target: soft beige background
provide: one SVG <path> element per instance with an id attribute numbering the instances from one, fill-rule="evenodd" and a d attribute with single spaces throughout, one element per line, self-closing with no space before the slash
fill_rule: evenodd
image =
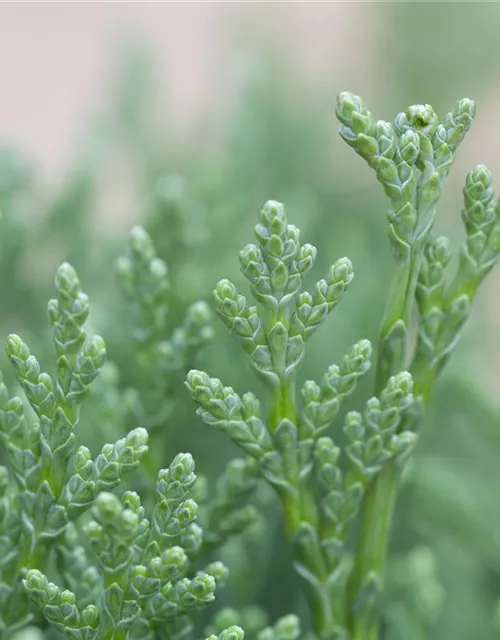
<path id="1" fill-rule="evenodd" d="M 307 91 L 323 85 L 334 77 L 337 82 L 345 80 L 353 90 L 370 91 L 373 59 L 367 60 L 365 52 L 373 48 L 377 34 L 377 14 L 370 5 L 343 3 L 213 3 L 209 2 L 149 3 L 12 3 L 0 5 L 0 74 L 2 90 L 0 105 L 0 139 L 19 145 L 38 160 L 45 170 L 53 174 L 70 154 L 76 136 L 90 110 L 99 109 L 108 96 L 114 58 L 111 54 L 117 42 L 129 36 L 145 39 L 155 53 L 158 76 L 162 82 L 161 91 L 169 95 L 169 103 L 175 110 L 176 126 L 188 136 L 190 127 L 207 104 L 214 110 L 227 99 L 234 69 L 234 57 L 241 53 L 254 50 L 265 41 L 268 48 L 287 49 Z M 342 51 L 354 35 L 364 46 L 343 57 Z"/>
<path id="2" fill-rule="evenodd" d="M 384 7 L 388 3 L 354 2 L 201 2 L 109 2 L 18 2 L 0 4 L 0 140 L 11 143 L 36 159 L 46 173 L 53 176 L 63 167 L 89 114 L 103 108 L 109 96 L 118 43 L 135 39 L 145 41 L 154 54 L 160 94 L 168 95 L 169 113 L 180 136 L 187 139 L 201 113 L 221 109 L 230 100 L 237 56 L 261 49 L 285 51 L 305 93 L 330 86 L 334 91 L 344 88 L 363 93 L 375 110 L 377 99 L 391 80 L 383 73 L 385 41 L 392 36 Z M 459 157 L 458 162 L 482 162 L 500 170 L 500 155 L 491 143 L 491 118 L 498 118 L 498 83 L 493 81 L 478 95 L 473 96 L 478 102 L 479 114 L 468 144 L 468 158 Z M 474 15 L 471 3 L 452 3 L 457 11 L 469 11 L 472 19 L 470 29 L 459 42 L 474 55 Z M 436 53 L 435 73 L 439 73 L 440 61 L 449 58 L 446 39 L 431 44 Z M 401 56 L 419 55 L 419 51 L 401 50 Z M 422 96 L 421 101 L 432 101 L 432 96 Z M 460 79 L 460 67 L 452 70 Z M 499 13 L 494 11 L 491 18 L 498 19 Z M 425 11 L 433 10 L 424 3 Z"/>
<path id="3" fill-rule="evenodd" d="M 158 95 L 168 98 L 169 112 L 161 115 L 173 127 L 179 141 L 187 142 L 196 136 L 199 118 L 209 112 L 220 116 L 233 99 L 238 58 L 264 47 L 269 51 L 284 51 L 295 71 L 295 79 L 305 99 L 330 86 L 332 93 L 345 88 L 364 94 L 375 113 L 391 80 L 384 68 L 385 44 L 394 37 L 385 3 L 249 2 L 179 2 L 161 3 L 21 2 L 0 4 L 0 142 L 13 145 L 38 164 L 38 174 L 49 186 L 63 180 L 89 116 L 104 110 L 110 97 L 119 42 L 146 41 L 155 58 Z M 473 97 L 478 101 L 478 117 L 453 170 L 445 195 L 452 211 L 460 211 L 462 178 L 471 166 L 482 161 L 500 176 L 500 153 L 499 84 L 496 77 L 483 84 Z M 395 55 L 407 58 L 433 52 L 432 70 L 434 75 L 454 73 L 460 95 L 469 93 L 466 81 L 461 82 L 460 63 L 454 64 L 454 52 L 449 50 L 449 36 L 441 38 L 434 24 L 435 41 L 427 41 L 428 34 L 424 31 L 415 51 L 404 44 Z M 441 27 L 449 35 L 454 29 L 453 12 L 469 11 L 471 19 L 459 35 L 458 43 L 474 61 L 478 30 L 485 18 L 475 15 L 473 3 L 450 3 L 450 16 Z M 132 195 L 122 179 L 119 189 L 108 189 L 102 211 L 96 213 L 101 226 L 118 217 L 127 226 L 124 212 L 133 210 Z M 490 279 L 478 302 L 489 334 L 496 339 L 500 318 L 496 293 L 499 276 Z M 345 154 L 338 171 L 350 176 L 357 160 L 353 154 Z M 423 3 L 422 7 L 432 20 L 432 5 Z M 417 96 L 417 100 L 433 102 L 434 96 Z M 493 6 L 490 20 L 498 20 L 500 15 Z"/>
<path id="4" fill-rule="evenodd" d="M 0 4 L 0 75 L 2 87 L 0 105 L 0 140 L 11 142 L 36 158 L 46 171 L 56 172 L 71 152 L 74 141 L 89 113 L 102 107 L 109 96 L 109 84 L 114 66 L 116 44 L 128 38 L 146 41 L 154 53 L 161 93 L 167 94 L 179 131 L 186 136 L 200 114 L 208 108 L 215 110 L 230 98 L 235 56 L 265 47 L 269 50 L 285 50 L 306 92 L 327 86 L 345 87 L 369 97 L 379 95 L 390 80 L 383 73 L 384 40 L 391 37 L 391 25 L 387 23 L 384 3 L 342 2 L 201 2 L 95 2 L 17 2 Z M 476 147 L 485 163 L 500 166 L 500 155 L 492 147 L 488 119 L 497 114 L 498 83 L 492 82 L 482 95 L 476 95 L 480 115 L 472 133 L 468 162 Z M 442 42 L 432 43 L 436 51 L 436 73 L 439 65 Z M 464 36 L 464 47 L 470 46 Z M 452 72 L 461 75 L 459 67 Z"/>

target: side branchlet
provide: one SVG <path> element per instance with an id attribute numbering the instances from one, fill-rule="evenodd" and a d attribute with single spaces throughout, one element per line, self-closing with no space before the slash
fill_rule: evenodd
<path id="1" fill-rule="evenodd" d="M 446 268 L 452 256 L 447 238 L 433 238 L 432 233 L 443 182 L 450 172 L 458 149 L 475 119 L 475 103 L 469 99 L 460 100 L 441 122 L 430 105 L 414 105 L 396 116 L 394 125 L 375 119 L 358 96 L 345 92 L 338 95 L 337 116 L 341 124 L 340 135 L 374 170 L 390 202 L 389 221 L 389 237 L 395 261 L 394 278 L 381 328 L 375 387 L 378 394 L 392 377 L 407 368 L 413 375 L 415 400 L 412 411 L 400 417 L 393 445 L 406 451 L 414 439 L 415 430 L 438 377 L 458 342 L 463 327 L 470 314 L 473 299 L 481 282 L 496 262 L 500 252 L 498 206 L 491 187 L 492 178 L 488 169 L 480 164 L 468 174 L 465 182 L 463 220 L 467 236 L 460 253 L 458 269 L 451 281 L 446 278 Z M 399 481 L 400 471 L 395 458 L 384 466 L 372 481 L 362 505 L 358 541 L 349 589 L 355 611 L 349 618 L 349 629 L 354 637 L 378 638 L 376 608 L 380 589 L 396 489 Z M 354 439 L 348 447 L 352 474 L 359 463 L 358 446 Z M 355 414 L 350 414 L 347 435 L 362 432 L 363 427 Z M 413 353 L 409 337 L 413 332 L 418 335 Z M 415 300 L 418 311 L 417 326 L 413 327 Z"/>
<path id="2" fill-rule="evenodd" d="M 69 264 L 63 263 L 57 270 L 54 281 L 58 297 L 49 302 L 48 309 L 57 357 L 54 377 L 43 371 L 38 361 L 24 341 L 17 335 L 8 336 L 6 351 L 31 412 L 27 413 L 21 397 L 11 397 L 4 383 L 0 378 L 0 436 L 5 452 L 13 484 L 4 494 L 3 500 L 5 529 L 3 529 L 4 552 L 0 561 L 1 582 L 0 607 L 3 633 L 7 635 L 22 621 L 27 622 L 28 610 L 26 596 L 19 577 L 35 567 L 45 568 L 50 550 L 57 545 L 72 544 L 69 539 L 71 523 L 93 505 L 99 492 L 116 488 L 126 473 L 136 467 L 147 448 L 147 433 L 142 429 L 136 429 L 113 444 L 105 445 L 96 457 L 84 446 L 77 447 L 75 432 L 79 423 L 80 408 L 105 361 L 106 351 L 103 339 L 99 336 L 87 336 L 84 325 L 89 313 L 89 300 L 81 289 L 77 275 Z M 74 562 L 78 561 L 78 554 L 73 554 Z M 8 471 L 3 467 L 5 481 Z"/>
<path id="3" fill-rule="evenodd" d="M 141 420 L 151 429 L 164 426 L 173 408 L 175 380 L 196 363 L 200 351 L 211 341 L 213 334 L 208 307 L 203 301 L 196 302 L 188 308 L 183 323 L 170 334 L 168 320 L 170 284 L 167 264 L 157 256 L 153 242 L 143 227 L 136 226 L 131 231 L 127 253 L 117 261 L 117 277 L 120 288 L 136 314 L 135 349 L 135 359 L 137 388 L 141 390 Z"/>
<path id="4" fill-rule="evenodd" d="M 91 508 L 92 519 L 85 527 L 85 534 L 97 559 L 103 587 L 103 598 L 86 604 L 71 591 L 61 590 L 37 569 L 29 570 L 23 583 L 29 596 L 41 609 L 48 622 L 62 633 L 72 638 L 109 638 L 150 637 L 153 631 L 161 638 L 175 637 L 178 632 L 190 628 L 190 616 L 212 602 L 218 585 L 223 585 L 227 577 L 227 569 L 219 562 L 213 562 L 201 571 L 190 571 L 190 558 L 195 557 L 202 545 L 202 530 L 196 523 L 198 508 L 197 504 L 190 496 L 196 480 L 193 460 L 190 454 L 178 454 L 168 468 L 159 472 L 156 487 L 156 500 L 152 515 L 148 518 L 137 493 L 129 490 L 120 497 L 106 491 L 99 493 Z M 235 628 L 221 632 L 227 638 L 242 638 L 242 631 Z"/>
<path id="5" fill-rule="evenodd" d="M 398 434 L 399 423 L 413 402 L 411 375 L 406 373 L 391 379 L 379 397 L 371 400 L 365 418 L 366 426 L 360 425 L 346 451 L 352 469 L 345 477 L 339 466 L 339 450 L 325 433 L 337 416 L 344 402 L 356 388 L 358 380 L 369 370 L 372 349 L 368 340 L 361 340 L 348 350 L 340 365 L 331 365 L 320 382 L 308 381 L 302 386 L 300 404 L 296 387 L 297 374 L 305 354 L 306 343 L 335 307 L 353 279 L 352 265 L 346 257 L 336 261 L 310 294 L 304 289 L 305 279 L 316 259 L 316 250 L 311 244 L 300 244 L 300 230 L 288 223 L 283 205 L 272 200 L 264 206 L 255 230 L 257 243 L 249 245 L 240 253 L 241 268 L 250 283 L 255 305 L 251 305 L 230 280 L 222 280 L 217 286 L 214 295 L 217 313 L 243 348 L 264 385 L 267 393 L 265 412 L 254 394 L 247 393 L 241 396 L 204 372 L 193 370 L 187 376 L 187 386 L 198 407 L 197 412 L 204 421 L 223 431 L 251 457 L 252 467 L 275 488 L 283 503 L 286 529 L 296 554 L 295 567 L 305 582 L 316 632 L 320 638 L 341 637 L 345 632 L 345 616 L 339 605 L 347 581 L 342 576 L 348 525 L 357 511 L 367 485 L 390 459 L 403 456 L 413 441 L 412 434 Z M 281 637 L 281 631 L 276 627 L 263 630 L 259 638 Z"/>

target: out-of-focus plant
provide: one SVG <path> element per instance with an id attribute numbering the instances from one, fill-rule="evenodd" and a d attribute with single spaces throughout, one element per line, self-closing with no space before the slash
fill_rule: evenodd
<path id="1" fill-rule="evenodd" d="M 154 474 L 163 459 L 166 439 L 165 434 L 176 396 L 175 377 L 179 380 L 196 363 L 199 352 L 213 337 L 208 306 L 202 301 L 194 303 L 188 308 L 182 324 L 174 330 L 172 336 L 168 337 L 169 283 L 167 264 L 157 256 L 154 245 L 146 231 L 141 227 L 135 227 L 130 234 L 128 253 L 117 261 L 118 281 L 137 318 L 134 339 L 135 348 L 133 364 L 133 387 L 136 392 L 136 419 L 147 428 L 152 439 L 151 448 L 154 455 L 152 466 Z"/>

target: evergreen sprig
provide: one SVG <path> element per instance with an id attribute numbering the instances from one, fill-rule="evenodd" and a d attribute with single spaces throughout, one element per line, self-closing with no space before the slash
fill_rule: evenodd
<path id="1" fill-rule="evenodd" d="M 45 373 L 25 342 L 15 334 L 8 338 L 6 352 L 31 411 L 27 412 L 24 401 L 18 396 L 11 397 L 4 382 L 0 381 L 0 435 L 9 470 L 3 466 L 3 520 L 5 524 L 2 535 L 4 552 L 0 561 L 0 625 L 3 636 L 8 638 L 14 630 L 30 620 L 27 598 L 21 580 L 23 573 L 32 569 L 46 567 L 51 550 L 67 538 L 71 523 L 93 505 L 99 492 L 114 489 L 125 474 L 136 467 L 147 448 L 147 431 L 138 428 L 113 444 L 105 445 L 94 459 L 86 446 L 77 446 L 75 432 L 79 421 L 80 407 L 105 361 L 106 351 L 103 339 L 99 336 L 87 336 L 84 325 L 89 313 L 89 300 L 81 289 L 77 275 L 69 264 L 63 263 L 57 270 L 54 281 L 57 297 L 49 302 L 48 308 L 57 358 L 54 377 Z"/>
<path id="2" fill-rule="evenodd" d="M 257 508 L 252 503 L 256 497 L 258 486 L 259 468 L 255 460 L 251 458 L 234 458 L 227 465 L 224 471 L 218 478 L 214 494 L 206 503 L 201 513 L 201 517 L 205 533 L 203 543 L 203 552 L 208 553 L 222 545 L 230 538 L 244 532 L 258 521 L 259 515 Z"/>
<path id="3" fill-rule="evenodd" d="M 305 277 L 315 263 L 316 249 L 310 244 L 300 245 L 300 230 L 288 223 L 283 206 L 276 202 L 267 202 L 263 209 L 255 232 L 258 244 L 247 246 L 240 254 L 242 270 L 249 280 L 256 305 L 252 307 L 229 280 L 222 280 L 216 287 L 214 295 L 217 312 L 250 357 L 250 361 L 267 389 L 265 415 L 256 397 L 249 392 L 241 396 L 204 372 L 193 370 L 188 374 L 187 385 L 204 421 L 223 431 L 256 462 L 261 475 L 275 488 L 283 504 L 286 529 L 296 554 L 295 566 L 305 583 L 312 612 L 315 631 L 319 638 L 347 637 L 345 611 L 340 603 L 346 598 L 345 581 L 340 578 L 347 552 L 347 525 L 356 513 L 367 485 L 390 458 L 402 459 L 414 441 L 413 434 L 397 432 L 398 424 L 413 405 L 411 374 L 403 373 L 391 378 L 379 397 L 369 401 L 364 419 L 358 414 L 347 415 L 346 430 L 351 442 L 345 449 L 351 468 L 345 477 L 340 465 L 339 450 L 324 433 L 336 418 L 343 402 L 355 390 L 358 379 L 370 368 L 371 344 L 362 339 L 347 352 L 340 366 L 331 365 L 320 384 L 308 380 L 303 386 L 299 405 L 297 390 L 297 373 L 304 357 L 306 341 L 332 311 L 353 278 L 351 262 L 345 258 L 338 260 L 315 286 L 314 295 L 303 291 Z"/>
<path id="4" fill-rule="evenodd" d="M 191 370 L 186 380 L 201 419 L 223 431 L 256 462 L 261 474 L 276 490 L 282 502 L 286 531 L 295 552 L 295 567 L 304 580 L 315 634 L 320 638 L 377 639 L 384 564 L 396 489 L 405 463 L 415 443 L 417 427 L 436 380 L 456 344 L 479 285 L 499 257 L 498 206 L 492 195 L 490 171 L 480 165 L 468 174 L 465 185 L 463 218 L 467 236 L 461 251 L 457 274 L 448 285 L 444 275 L 451 256 L 447 240 L 432 235 L 442 184 L 450 172 L 456 153 L 475 116 L 475 104 L 469 99 L 459 101 L 441 123 L 430 105 L 413 105 L 396 117 L 394 124 L 375 120 L 360 97 L 344 92 L 338 96 L 337 107 L 341 136 L 374 170 L 391 205 L 388 215 L 390 243 L 396 267 L 382 326 L 376 363 L 375 396 L 368 401 L 364 414 L 348 412 L 344 425 L 345 445 L 326 434 L 344 402 L 371 365 L 371 344 L 363 339 L 350 348 L 340 365 L 330 365 L 320 384 L 308 380 L 297 394 L 297 373 L 303 361 L 308 340 L 335 307 L 353 279 L 352 265 L 346 257 L 335 262 L 311 293 L 304 289 L 304 280 L 316 262 L 316 247 L 301 243 L 299 229 L 288 223 L 283 205 L 272 200 L 265 204 L 255 229 L 256 242 L 240 251 L 241 270 L 248 280 L 255 304 L 251 304 L 229 279 L 221 280 L 213 293 L 217 313 L 246 352 L 266 391 L 265 412 L 253 393 L 241 394 L 204 372 Z M 353 554 L 348 554 L 349 526 L 359 514 L 358 535 Z M 414 329 L 418 336 L 413 352 L 410 337 Z M 416 328 L 413 324 L 415 305 L 420 311 Z"/>
<path id="5" fill-rule="evenodd" d="M 103 594 L 97 601 L 83 607 L 78 604 L 75 594 L 68 590 L 62 591 L 38 570 L 30 570 L 23 582 L 31 599 L 40 606 L 47 620 L 60 631 L 73 638 L 171 638 L 188 632 L 191 628 L 189 616 L 214 601 L 216 587 L 226 582 L 227 570 L 221 562 L 215 562 L 207 566 L 205 570 L 189 574 L 190 557 L 196 554 L 202 543 L 202 532 L 196 523 L 197 505 L 189 496 L 196 479 L 193 460 L 190 454 L 178 454 L 168 468 L 159 472 L 156 488 L 156 501 L 151 518 L 147 518 L 138 494 L 132 491 L 125 492 L 121 498 L 106 491 L 99 493 L 91 509 L 92 519 L 85 527 L 85 533 L 96 556 L 102 580 Z"/>
<path id="6" fill-rule="evenodd" d="M 233 174 L 220 178 L 212 165 L 194 198 L 177 177 L 165 174 L 156 156 L 145 181 L 156 186 L 147 230 L 136 226 L 116 269 L 120 288 L 133 314 L 133 331 L 123 343 L 113 342 L 117 361 L 108 364 L 104 339 L 87 334 L 89 302 L 71 265 L 63 262 L 55 276 L 56 297 L 47 307 L 56 359 L 46 370 L 42 346 L 10 334 L 6 350 L 15 384 L 0 375 L 0 639 L 27 640 L 34 629 L 38 639 L 143 640 L 243 640 L 245 631 L 248 640 L 299 640 L 302 632 L 296 613 L 269 623 L 268 612 L 248 598 L 258 583 L 257 565 L 269 564 L 266 588 L 290 596 L 281 575 L 277 576 L 270 539 L 282 531 L 262 506 L 260 491 L 268 488 L 280 504 L 294 567 L 305 592 L 311 627 L 307 640 L 378 640 L 382 621 L 384 637 L 429 638 L 444 598 L 431 549 L 422 545 L 392 561 L 388 572 L 386 558 L 396 495 L 436 382 L 457 346 L 480 286 L 500 254 L 500 207 L 489 170 L 480 164 L 466 175 L 462 216 L 465 233 L 454 274 L 450 242 L 433 232 L 443 185 L 476 114 L 473 100 L 461 99 L 441 121 L 431 105 L 412 105 L 390 122 L 376 120 L 360 97 L 344 92 L 336 100 L 341 137 L 374 171 L 388 202 L 387 227 L 395 267 L 375 357 L 369 340 L 360 339 L 314 380 L 298 381 L 310 339 L 322 327 L 354 280 L 353 266 L 345 256 L 334 262 L 310 289 L 306 283 L 318 257 L 315 246 L 301 241 L 300 229 L 289 223 L 282 203 L 267 201 L 255 228 L 255 241 L 239 252 L 240 268 L 249 283 L 250 298 L 229 279 L 220 280 L 214 291 L 215 311 L 240 346 L 264 387 L 263 397 L 239 391 L 243 381 L 235 375 L 230 386 L 193 366 L 213 334 L 207 304 L 193 303 L 176 328 L 169 323 L 179 301 L 189 299 L 196 285 L 192 263 L 204 238 L 210 209 L 217 242 L 232 232 L 227 210 L 245 200 L 248 187 Z M 180 398 L 179 382 L 187 372 L 186 384 L 202 420 L 225 434 L 246 456 L 230 460 L 218 478 L 197 479 L 191 454 L 180 453 L 163 469 L 169 447 L 166 426 Z M 483 515 L 474 526 L 471 506 L 478 496 L 474 485 L 464 503 L 465 487 L 439 468 L 427 484 L 445 495 L 446 511 L 472 536 L 491 541 L 491 521 Z M 0 189 L 7 217 L 1 257 L 17 283 L 21 283 L 22 248 L 32 250 L 10 210 L 21 184 Z M 74 183 L 48 228 L 74 203 L 82 219 L 70 232 L 74 252 L 86 247 L 90 231 L 82 226 L 91 189 L 90 165 Z M 375 388 L 358 412 L 347 405 L 374 361 Z M 210 616 L 205 612 L 229 577 L 227 567 L 215 557 L 220 553 L 234 572 L 223 607 Z M 172 295 L 166 261 L 178 268 L 179 286 Z M 20 299 L 37 292 L 31 285 L 18 290 Z M 4 306 L 18 312 L 7 292 Z M 490 576 L 494 551 L 485 556 Z M 402 530 L 417 529 L 411 517 Z M 428 513 L 439 504 L 439 496 L 429 503 Z M 127 432 L 130 420 L 143 426 Z M 187 255 L 191 261 L 183 271 L 180 262 Z M 96 436 L 112 443 L 95 446 Z M 126 121 L 136 120 L 135 106 Z M 254 135 L 247 122 L 246 140 Z M 33 313 L 32 330 L 40 331 Z M 301 614 L 300 602 L 290 608 Z"/>
<path id="7" fill-rule="evenodd" d="M 137 468 L 147 450 L 148 432 L 138 427 L 112 444 L 105 444 L 95 457 L 85 445 L 76 445 L 81 407 L 106 360 L 106 348 L 101 336 L 87 336 L 84 326 L 89 313 L 89 302 L 71 265 L 62 263 L 54 279 L 57 297 L 49 302 L 48 308 L 57 359 L 54 376 L 45 373 L 25 342 L 15 334 L 7 340 L 7 353 L 26 401 L 10 395 L 0 375 L 0 437 L 7 466 L 0 467 L 0 636 L 8 640 L 34 620 L 74 640 L 106 640 L 180 638 L 193 632 L 193 615 L 214 601 L 216 588 L 227 581 L 227 569 L 220 561 L 212 561 L 201 571 L 190 567 L 202 561 L 203 531 L 197 522 L 198 506 L 192 495 L 196 479 L 192 455 L 178 454 L 169 467 L 158 472 L 155 499 L 149 519 L 136 491 L 126 491 L 120 498 L 113 493 L 127 473 Z M 221 479 L 219 496 L 212 506 L 208 523 L 214 527 L 210 543 L 213 548 L 248 526 L 248 510 L 240 502 L 252 491 L 255 474 L 249 465 L 234 462 Z M 219 631 L 219 638 L 243 639 L 243 633 L 238 626 Z M 108 389 L 116 390 L 115 370 L 111 369 Z"/>
<path id="8" fill-rule="evenodd" d="M 164 428 L 173 411 L 176 398 L 176 384 L 197 361 L 200 351 L 211 341 L 213 334 L 208 307 L 202 300 L 188 306 L 183 322 L 170 334 L 168 316 L 170 300 L 169 295 L 170 287 L 167 264 L 157 256 L 153 242 L 143 227 L 137 226 L 131 230 L 127 254 L 118 259 L 116 269 L 119 286 L 135 315 L 134 352 L 135 364 L 134 384 L 136 419 L 146 426 L 152 439 L 151 446 L 154 463 L 149 465 L 153 475 L 163 462 L 164 442 Z"/>
<path id="9" fill-rule="evenodd" d="M 406 370 L 410 371 L 414 380 L 415 409 L 400 419 L 395 434 L 409 438 L 418 426 L 437 379 L 457 344 L 463 327 L 470 314 L 473 299 L 481 282 L 497 261 L 500 251 L 497 201 L 494 197 L 490 170 L 480 164 L 468 173 L 465 181 L 463 218 L 466 235 L 461 251 L 456 275 L 448 282 L 446 269 L 452 257 L 447 238 L 433 238 L 433 229 L 443 181 L 449 174 L 458 149 L 474 120 L 476 104 L 470 99 L 459 100 L 441 123 L 431 105 L 414 105 L 396 116 L 394 124 L 375 120 L 362 99 L 345 91 L 338 96 L 337 116 L 341 124 L 340 135 L 374 170 L 390 203 L 388 217 L 390 242 L 395 262 L 395 269 L 380 333 L 375 389 L 378 394 L 393 374 Z M 370 484 L 361 509 L 359 532 L 349 590 L 356 606 L 350 616 L 349 627 L 354 638 L 374 640 L 378 637 L 378 606 L 395 497 L 401 473 L 394 461 L 389 461 Z M 416 346 L 412 347 L 410 337 L 413 331 L 418 335 Z M 415 305 L 418 310 L 418 320 L 414 322 Z"/>

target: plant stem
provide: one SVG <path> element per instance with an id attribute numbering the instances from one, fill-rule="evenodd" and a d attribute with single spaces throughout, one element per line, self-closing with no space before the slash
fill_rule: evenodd
<path id="1" fill-rule="evenodd" d="M 296 425 L 298 419 L 295 398 L 295 385 L 294 381 L 282 381 L 279 386 L 271 391 L 269 399 L 269 427 L 272 433 L 274 433 L 283 419 L 287 419 L 291 422 Z"/>
<path id="2" fill-rule="evenodd" d="M 381 576 L 384 569 L 397 488 L 400 475 L 399 467 L 391 460 L 382 470 L 375 481 L 369 487 L 363 503 L 361 513 L 360 530 L 357 542 L 355 563 L 349 587 L 349 601 L 354 604 L 350 616 L 349 625 L 353 640 L 377 640 L 379 620 L 376 611 L 358 613 L 355 602 L 357 596 L 361 596 L 365 579 L 370 575 Z"/>
<path id="3" fill-rule="evenodd" d="M 414 394 L 423 400 L 424 406 L 428 404 L 432 391 L 440 370 L 441 370 L 446 362 L 440 363 L 439 369 L 437 371 L 433 363 L 428 360 L 423 362 L 419 361 L 413 363 L 410 370 L 414 384 Z"/>
<path id="4" fill-rule="evenodd" d="M 268 399 L 268 423 L 270 431 L 274 434 L 278 428 L 282 420 L 286 419 L 296 425 L 298 420 L 295 402 L 295 386 L 294 382 L 289 382 L 281 381 L 280 385 L 270 391 Z M 292 493 L 279 494 L 283 503 L 285 529 L 288 537 L 291 538 L 297 530 L 301 521 L 301 514 L 300 503 L 297 490 L 295 474 L 291 475 L 290 469 L 286 469 L 287 479 L 296 491 Z"/>
<path id="5" fill-rule="evenodd" d="M 408 336 L 408 330 L 411 318 L 419 272 L 423 253 L 420 247 L 415 246 L 410 248 L 408 257 L 403 264 L 399 264 L 394 274 L 388 297 L 388 301 L 382 324 L 377 362 L 377 368 L 375 386 L 375 391 L 377 395 L 382 391 L 390 377 L 403 369 L 405 365 Z"/>
<path id="6" fill-rule="evenodd" d="M 349 629 L 352 635 L 352 640 L 377 640 L 379 621 L 376 609 L 368 611 L 360 611 L 356 606 L 357 597 L 361 597 L 367 580 L 375 576 L 381 585 L 383 575 L 397 490 L 400 476 L 400 469 L 395 461 L 389 460 L 368 488 L 360 510 L 360 525 L 357 542 L 354 565 L 348 587 L 349 602 L 352 609 L 349 613 Z M 377 395 L 384 389 L 390 376 L 403 370 L 405 365 L 409 327 L 422 256 L 422 245 L 410 247 L 407 259 L 398 265 L 394 275 L 381 332 L 375 387 L 375 391 Z"/>
<path id="7" fill-rule="evenodd" d="M 318 541 L 305 544 L 294 544 L 301 531 L 302 525 L 306 523 L 312 527 L 313 531 L 317 532 L 317 515 L 314 508 L 314 499 L 307 486 L 300 483 L 297 460 L 292 458 L 296 455 L 296 451 L 290 451 L 292 457 L 283 456 L 283 462 L 286 478 L 291 487 L 291 491 L 280 493 L 284 514 L 285 530 L 288 538 L 293 544 L 297 561 L 302 566 L 308 577 L 300 570 L 301 575 L 306 579 L 306 592 L 314 633 L 322 640 L 334 640 L 336 626 L 327 581 L 328 576 L 321 548 Z M 287 419 L 298 428 L 298 414 L 295 399 L 295 381 L 282 381 L 278 388 L 271 390 L 269 401 L 269 427 L 272 433 L 275 433 L 282 420 Z"/>

